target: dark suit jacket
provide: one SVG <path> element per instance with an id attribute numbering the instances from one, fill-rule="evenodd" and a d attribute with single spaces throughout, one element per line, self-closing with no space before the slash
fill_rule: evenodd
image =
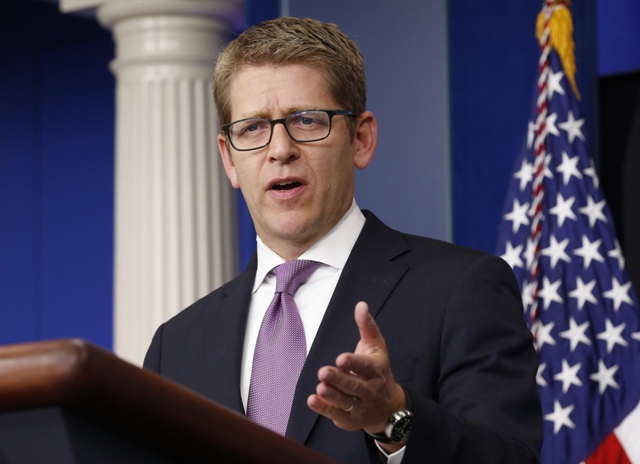
<path id="1" fill-rule="evenodd" d="M 308 408 L 305 401 L 317 385 L 317 371 L 323 365 L 333 365 L 338 354 L 354 350 L 360 336 L 353 318 L 355 304 L 361 300 L 367 301 L 387 343 L 395 379 L 409 390 L 413 403 L 414 423 L 402 463 L 533 463 L 538 461 L 542 437 L 542 417 L 535 379 L 537 359 L 522 313 L 521 299 L 515 278 L 510 268 L 502 259 L 435 240 L 403 234 L 387 227 L 372 214 L 365 211 L 367 220 L 341 275 L 298 382 L 286 435 L 340 462 L 349 463 L 375 462 L 377 453 L 373 441 L 362 432 L 345 432 Z M 256 268 L 255 255 L 243 274 L 194 304 L 161 326 L 153 338 L 144 366 L 239 412 L 244 413 L 239 389 L 244 333 Z"/>

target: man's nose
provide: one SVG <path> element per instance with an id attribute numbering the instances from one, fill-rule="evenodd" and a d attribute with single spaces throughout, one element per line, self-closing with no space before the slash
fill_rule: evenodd
<path id="1" fill-rule="evenodd" d="M 269 145 L 269 156 L 274 160 L 276 160 L 284 164 L 299 156 L 297 144 L 289 135 L 286 129 L 284 122 L 279 122 L 273 125 L 273 131 L 271 141 Z"/>

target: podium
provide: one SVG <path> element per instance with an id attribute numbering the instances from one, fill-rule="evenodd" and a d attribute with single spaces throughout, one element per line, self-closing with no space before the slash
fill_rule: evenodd
<path id="1" fill-rule="evenodd" d="M 180 463 L 285 463 L 330 464 L 334 462 L 301 444 L 260 427 L 239 414 L 152 372 L 141 369 L 86 341 L 72 339 L 23 344 L 0 347 L 0 464 L 25 464 Z"/>

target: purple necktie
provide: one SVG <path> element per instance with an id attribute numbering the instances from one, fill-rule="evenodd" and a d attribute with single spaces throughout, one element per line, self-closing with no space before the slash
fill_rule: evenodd
<path id="1" fill-rule="evenodd" d="M 293 297 L 299 286 L 303 284 L 319 266 L 319 262 L 300 260 L 291 260 L 273 269 L 276 275 L 276 293 L 261 323 L 254 354 L 248 400 L 247 415 L 253 421 L 281 435 L 285 434 L 298 379 L 306 358 L 306 339 L 301 319 Z"/>

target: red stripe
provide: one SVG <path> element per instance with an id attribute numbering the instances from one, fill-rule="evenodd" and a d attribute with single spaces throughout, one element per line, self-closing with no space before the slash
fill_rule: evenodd
<path id="1" fill-rule="evenodd" d="M 596 450 L 585 462 L 585 464 L 632 464 L 614 433 L 611 433 L 599 446 Z"/>

